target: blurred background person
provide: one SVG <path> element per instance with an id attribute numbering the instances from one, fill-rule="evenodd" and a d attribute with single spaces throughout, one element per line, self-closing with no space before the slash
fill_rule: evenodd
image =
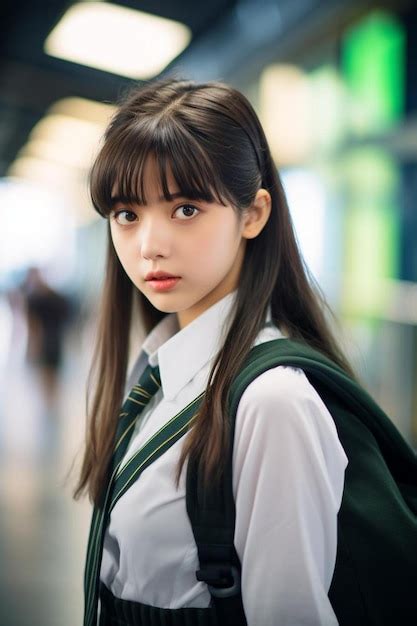
<path id="1" fill-rule="evenodd" d="M 57 395 L 59 388 L 59 376 L 62 365 L 65 334 L 71 319 L 72 308 L 70 299 L 63 294 L 54 289 L 45 281 L 39 268 L 30 266 L 20 288 L 23 296 L 24 307 L 27 323 L 27 357 L 28 363 L 38 370 L 45 401 L 46 408 L 52 415 L 56 408 Z"/>

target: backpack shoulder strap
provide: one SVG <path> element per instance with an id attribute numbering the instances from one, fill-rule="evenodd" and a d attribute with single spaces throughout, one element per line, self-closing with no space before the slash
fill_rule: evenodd
<path id="1" fill-rule="evenodd" d="M 341 368 L 330 359 L 311 347 L 294 340 L 278 339 L 255 346 L 250 352 L 244 366 L 232 385 L 230 396 L 230 415 L 234 420 L 241 396 L 249 383 L 266 370 L 279 365 L 287 365 L 302 369 L 311 383 L 324 399 L 328 398 L 350 408 L 372 433 L 379 445 L 390 470 L 407 483 L 410 479 L 414 484 L 416 480 L 416 454 L 404 439 L 391 420 L 361 385 L 354 380 Z"/>
<path id="2" fill-rule="evenodd" d="M 240 562 L 233 543 L 235 524 L 235 508 L 232 484 L 232 462 L 236 412 L 243 393 L 249 384 L 262 373 L 274 367 L 283 365 L 301 368 L 325 402 L 331 402 L 333 418 L 338 406 L 345 405 L 361 420 L 377 442 L 392 473 L 397 475 L 399 479 L 417 484 L 417 457 L 388 417 L 363 388 L 353 380 L 336 364 L 316 350 L 300 342 L 287 339 L 278 339 L 259 344 L 251 349 L 240 372 L 234 380 L 229 393 L 230 442 L 223 480 L 208 492 L 204 490 L 198 471 L 198 463 L 190 459 L 187 472 L 186 504 L 199 554 L 200 569 L 197 573 L 197 579 L 207 583 L 221 625 L 242 626 L 246 624 L 242 601 L 240 583 Z"/>

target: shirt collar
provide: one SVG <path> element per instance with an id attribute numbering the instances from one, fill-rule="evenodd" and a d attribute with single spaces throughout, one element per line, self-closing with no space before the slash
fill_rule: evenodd
<path id="1" fill-rule="evenodd" d="M 172 400 L 206 363 L 215 357 L 222 345 L 226 336 L 230 315 L 237 293 L 237 289 L 224 297 L 205 311 L 183 329 L 179 329 L 176 313 L 169 314 L 162 319 L 149 334 L 143 344 L 142 349 L 147 354 L 149 362 L 152 366 L 159 365 L 162 390 L 165 399 Z M 271 322 L 271 313 L 269 307 L 265 323 Z"/>
<path id="2" fill-rule="evenodd" d="M 225 337 L 223 333 L 238 290 L 234 290 L 210 307 L 194 320 L 182 329 L 179 329 L 176 313 L 169 314 L 163 318 L 151 332 L 143 343 L 142 349 L 148 356 L 149 363 L 153 366 L 159 365 L 162 390 L 165 399 L 172 400 L 179 392 L 209 360 L 214 357 L 221 346 Z"/>

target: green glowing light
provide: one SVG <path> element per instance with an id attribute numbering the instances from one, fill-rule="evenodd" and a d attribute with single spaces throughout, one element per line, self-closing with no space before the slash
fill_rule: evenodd
<path id="1" fill-rule="evenodd" d="M 403 26 L 393 15 L 382 11 L 374 11 L 348 31 L 342 40 L 341 63 L 342 72 L 351 96 L 350 109 L 351 128 L 357 135 L 365 135 L 371 132 L 382 131 L 392 126 L 402 115 L 404 110 L 405 74 L 405 35 Z"/>

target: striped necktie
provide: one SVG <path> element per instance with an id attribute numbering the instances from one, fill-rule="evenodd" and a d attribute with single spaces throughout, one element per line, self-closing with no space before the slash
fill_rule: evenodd
<path id="1" fill-rule="evenodd" d="M 115 440 L 112 469 L 114 470 L 119 464 L 125 453 L 138 417 L 150 400 L 156 393 L 161 385 L 160 375 L 158 366 L 154 367 L 148 365 L 140 377 L 137 383 L 132 388 L 121 409 Z"/>
<path id="2" fill-rule="evenodd" d="M 85 606 L 84 613 L 84 626 L 96 626 L 99 591 L 99 578 L 104 538 L 109 519 L 109 509 L 115 480 L 120 463 L 125 453 L 137 420 L 145 407 L 161 386 L 159 367 L 152 367 L 148 365 L 136 384 L 132 388 L 121 409 L 115 439 L 115 443 L 109 479 L 104 499 L 101 506 L 94 507 L 88 542 L 84 581 Z"/>

